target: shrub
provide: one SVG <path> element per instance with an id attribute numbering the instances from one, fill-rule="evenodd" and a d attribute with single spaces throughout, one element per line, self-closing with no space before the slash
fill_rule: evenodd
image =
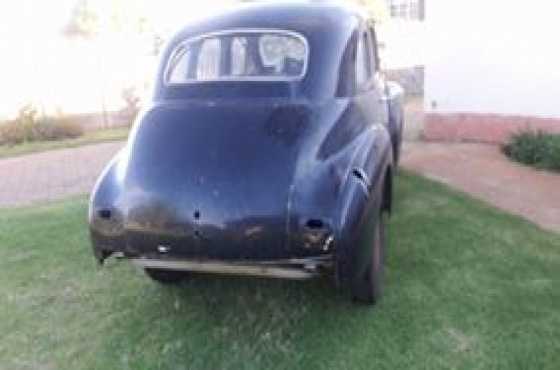
<path id="1" fill-rule="evenodd" d="M 507 143 L 502 147 L 503 151 L 507 156 L 516 161 L 539 168 L 560 171 L 560 134 L 549 134 L 544 132 L 524 131 L 513 135 Z"/>
<path id="2" fill-rule="evenodd" d="M 121 115 L 125 118 L 125 120 L 129 122 L 129 125 L 132 125 L 140 109 L 141 98 L 140 97 L 137 88 L 133 87 L 128 87 L 122 90 L 121 96 L 124 101 L 126 105 L 124 109 L 121 111 Z"/>
<path id="3" fill-rule="evenodd" d="M 17 119 L 0 124 L 0 145 L 17 145 L 25 142 L 55 140 L 80 137 L 83 133 L 83 128 L 60 114 L 56 117 L 38 117 L 38 111 L 31 105 L 27 105 L 20 109 Z"/>
<path id="4" fill-rule="evenodd" d="M 39 140 L 59 140 L 64 139 L 75 138 L 81 136 L 84 132 L 82 126 L 62 116 L 53 118 L 49 117 L 42 119 L 38 125 L 40 134 L 39 135 Z"/>

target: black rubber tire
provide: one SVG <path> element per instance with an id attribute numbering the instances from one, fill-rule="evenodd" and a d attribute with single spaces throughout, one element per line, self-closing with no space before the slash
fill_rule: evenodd
<path id="1" fill-rule="evenodd" d="M 181 271 L 165 270 L 155 269 L 151 269 L 147 268 L 143 271 L 153 280 L 159 283 L 164 284 L 176 284 L 186 279 L 188 273 Z"/>
<path id="2" fill-rule="evenodd" d="M 402 148 L 402 134 L 396 134 L 394 138 L 392 138 L 393 142 L 393 159 L 394 167 L 397 168 L 400 161 L 401 152 Z"/>
<path id="3" fill-rule="evenodd" d="M 372 247 L 372 256 L 370 260 L 364 276 L 353 281 L 351 285 L 352 296 L 355 301 L 370 305 L 376 304 L 381 298 L 382 294 L 385 256 L 386 240 L 386 228 L 385 219 L 386 215 L 384 211 L 380 211 L 375 227 L 374 241 Z"/>
<path id="4" fill-rule="evenodd" d="M 395 144 L 393 147 L 393 162 L 396 169 L 398 166 L 398 165 L 400 158 L 400 149 L 398 146 L 398 144 Z"/>

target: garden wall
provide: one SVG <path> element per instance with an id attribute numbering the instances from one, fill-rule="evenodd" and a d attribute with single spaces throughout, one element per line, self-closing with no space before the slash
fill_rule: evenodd
<path id="1" fill-rule="evenodd" d="M 503 143 L 514 133 L 528 129 L 537 131 L 540 130 L 553 133 L 560 133 L 560 119 L 492 114 L 462 113 L 440 113 L 426 112 L 424 118 L 424 125 L 423 138 L 427 140 L 438 141 L 459 141 L 493 143 Z"/>

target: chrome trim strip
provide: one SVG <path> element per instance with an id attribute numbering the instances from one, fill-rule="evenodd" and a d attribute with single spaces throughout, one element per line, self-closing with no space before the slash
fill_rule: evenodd
<path id="1" fill-rule="evenodd" d="M 189 38 L 177 44 L 167 61 L 162 78 L 164 85 L 169 87 L 195 84 L 202 83 L 227 82 L 293 82 L 302 80 L 306 76 L 309 62 L 309 58 L 310 52 L 309 47 L 309 43 L 306 37 L 299 33 L 294 31 L 281 29 L 267 28 L 234 28 L 234 29 L 212 32 Z M 302 41 L 305 47 L 305 59 L 303 68 L 301 74 L 295 77 L 268 76 L 237 76 L 205 80 L 189 80 L 179 83 L 168 83 L 169 70 L 176 56 L 186 44 L 209 38 L 222 36 L 242 34 L 255 34 L 257 33 L 289 35 Z"/>
<path id="2" fill-rule="evenodd" d="M 320 275 L 317 266 L 330 266 L 332 259 L 328 256 L 315 258 L 278 261 L 255 262 L 254 264 L 219 261 L 194 261 L 135 258 L 131 259 L 132 263 L 140 267 L 145 268 L 163 269 L 183 271 L 250 276 L 300 280 L 304 280 L 316 277 Z M 282 264 L 291 264 L 295 267 L 281 267 Z"/>

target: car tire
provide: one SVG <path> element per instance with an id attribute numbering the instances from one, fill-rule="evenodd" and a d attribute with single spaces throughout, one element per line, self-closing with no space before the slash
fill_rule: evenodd
<path id="1" fill-rule="evenodd" d="M 374 238 L 372 245 L 372 251 L 370 260 L 368 266 L 364 275 L 354 280 L 351 285 L 352 295 L 354 301 L 370 305 L 376 304 L 380 299 L 382 295 L 386 238 L 385 212 L 381 209 L 375 225 Z"/>
<path id="2" fill-rule="evenodd" d="M 182 271 L 167 270 L 153 269 L 147 268 L 143 271 L 153 280 L 159 283 L 164 284 L 174 284 L 178 283 L 182 281 L 187 278 L 187 273 Z"/>
<path id="3" fill-rule="evenodd" d="M 393 161 L 395 165 L 395 169 L 397 167 L 399 162 L 400 156 L 400 146 L 398 142 L 398 141 L 393 144 Z M 394 139 L 397 140 L 399 139 Z"/>
<path id="4" fill-rule="evenodd" d="M 397 134 L 392 138 L 393 142 L 393 161 L 395 165 L 394 167 L 397 168 L 400 160 L 402 148 L 402 134 Z"/>

